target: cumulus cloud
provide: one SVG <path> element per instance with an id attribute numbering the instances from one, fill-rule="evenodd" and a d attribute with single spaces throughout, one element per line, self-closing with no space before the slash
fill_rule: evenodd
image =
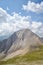
<path id="1" fill-rule="evenodd" d="M 12 34 L 13 32 L 18 30 L 24 27 L 27 28 L 29 26 L 29 22 L 28 22 L 31 17 L 29 16 L 22 16 L 14 12 L 13 15 L 14 16 L 9 15 L 6 11 L 1 8 L 0 9 L 0 15 L 1 13 L 0 18 L 0 36 L 2 36 L 3 34 L 3 36 L 8 34 Z"/>
<path id="2" fill-rule="evenodd" d="M 11 17 L 4 9 L 0 8 L 0 23 L 4 22 L 8 22 L 11 18 Z"/>
<path id="3" fill-rule="evenodd" d="M 39 22 L 33 21 L 31 25 L 31 29 L 32 31 L 40 36 L 43 36 L 42 31 L 43 33 L 43 23 L 41 22 Z"/>
<path id="4" fill-rule="evenodd" d="M 41 3 L 37 3 L 29 1 L 28 2 L 26 5 L 23 5 L 23 9 L 27 11 L 30 11 L 38 13 L 42 13 L 43 11 L 43 0 Z"/>
<path id="5" fill-rule="evenodd" d="M 18 30 L 22 29 L 23 28 L 28 28 L 32 30 L 32 31 L 40 36 L 43 36 L 43 23 L 41 22 L 31 21 L 31 16 L 21 16 L 21 15 L 14 12 L 13 11 L 13 15 L 12 16 L 7 13 L 6 11 L 1 8 L 0 9 L 0 15 L 1 13 L 0 18 L 0 36 L 7 36 Z"/>

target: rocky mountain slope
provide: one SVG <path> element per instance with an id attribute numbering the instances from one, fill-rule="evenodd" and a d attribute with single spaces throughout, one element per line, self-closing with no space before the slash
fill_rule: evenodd
<path id="1" fill-rule="evenodd" d="M 41 38 L 42 43 L 43 42 L 43 38 Z"/>
<path id="2" fill-rule="evenodd" d="M 40 37 L 39 37 L 34 33 L 28 29 L 23 29 L 21 30 L 20 30 L 16 32 L 13 33 L 15 34 L 12 34 L 9 38 L 4 40 L 1 42 L 0 43 L 0 58 L 6 57 L 4 58 L 7 59 L 8 59 L 13 57 L 17 55 L 27 54 L 25 53 L 30 52 L 33 50 L 38 49 L 38 46 L 41 45 L 42 45 L 42 43 L 40 39 Z"/>

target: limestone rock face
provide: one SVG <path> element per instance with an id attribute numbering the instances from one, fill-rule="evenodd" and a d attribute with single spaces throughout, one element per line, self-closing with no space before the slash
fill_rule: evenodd
<path id="1" fill-rule="evenodd" d="M 13 33 L 15 34 L 12 34 L 9 38 L 4 40 L 1 42 L 0 43 L 0 54 L 2 54 L 3 56 L 3 53 L 5 57 L 6 55 L 6 58 L 11 58 L 15 56 L 20 54 L 24 54 L 32 50 L 33 48 L 33 50 L 39 46 L 37 45 L 41 45 L 43 43 L 40 41 L 40 37 L 39 37 L 34 33 L 28 29 L 23 29 L 21 30 L 20 30 L 16 32 Z"/>

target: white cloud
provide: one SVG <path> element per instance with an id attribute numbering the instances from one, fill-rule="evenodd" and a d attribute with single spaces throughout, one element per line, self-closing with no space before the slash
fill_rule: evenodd
<path id="1" fill-rule="evenodd" d="M 11 17 L 4 9 L 0 8 L 0 23 L 4 22 L 8 22 L 11 18 Z"/>
<path id="2" fill-rule="evenodd" d="M 43 2 L 39 3 L 35 3 L 35 2 L 28 1 L 27 5 L 23 5 L 23 9 L 27 11 L 30 11 L 38 13 L 42 13 L 43 11 Z"/>
<path id="3" fill-rule="evenodd" d="M 20 29 L 24 27 L 27 28 L 29 26 L 29 22 L 28 22 L 31 17 L 29 16 L 22 16 L 16 13 L 13 13 L 13 16 L 9 15 L 6 11 L 1 8 L 0 9 L 0 15 L 1 13 L 0 20 L 0 35 L 1 33 L 0 37 L 2 35 L 7 35 L 8 33 L 11 34 L 15 31 Z"/>
<path id="4" fill-rule="evenodd" d="M 33 21 L 31 26 L 33 26 L 31 27 L 36 29 L 38 28 L 43 24 L 41 22 L 37 22 Z"/>
<path id="5" fill-rule="evenodd" d="M 39 34 L 39 30 L 41 33 L 42 31 L 40 31 L 40 28 L 42 29 L 43 24 L 41 23 L 43 22 L 39 22 L 33 21 L 31 25 L 31 30 L 36 33 L 38 32 Z"/>
<path id="6" fill-rule="evenodd" d="M 0 36 L 8 36 L 8 35 L 13 33 L 13 32 L 23 28 L 28 28 L 32 30 L 34 32 L 40 36 L 43 36 L 43 23 L 42 22 L 38 22 L 34 21 L 31 22 L 31 16 L 21 16 L 21 15 L 14 12 L 12 16 L 7 13 L 6 11 L 1 8 L 0 9 L 0 15 L 1 13 L 0 18 Z"/>

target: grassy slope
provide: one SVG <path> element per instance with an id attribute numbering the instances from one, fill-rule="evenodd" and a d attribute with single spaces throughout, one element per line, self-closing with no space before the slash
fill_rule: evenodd
<path id="1" fill-rule="evenodd" d="M 39 46 L 39 50 L 38 51 L 34 51 L 30 53 L 26 54 L 23 56 L 18 56 L 14 58 L 10 59 L 6 61 L 0 61 L 0 65 L 5 64 L 14 64 L 14 63 L 18 65 L 18 64 L 22 62 L 29 63 L 27 62 L 39 61 L 37 60 L 43 61 L 43 46 Z M 23 65 L 23 64 L 22 63 L 22 65 Z M 24 65 L 25 65 L 25 64 L 24 63 Z"/>

